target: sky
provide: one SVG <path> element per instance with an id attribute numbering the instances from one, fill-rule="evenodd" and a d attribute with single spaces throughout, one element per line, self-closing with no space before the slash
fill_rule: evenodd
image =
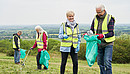
<path id="1" fill-rule="evenodd" d="M 106 10 L 108 14 L 111 14 L 114 18 L 115 16 L 116 24 L 130 24 L 130 0 L 0 0 L 0 25 L 15 25 L 19 24 L 20 25 L 25 24 L 23 25 L 38 24 L 61 24 L 61 23 L 66 21 L 66 12 L 70 10 L 74 11 L 75 13 L 75 18 L 76 22 L 80 23 L 81 24 L 91 24 L 93 19 L 96 14 L 96 12 L 95 7 L 100 4 L 102 4 L 104 5 Z"/>

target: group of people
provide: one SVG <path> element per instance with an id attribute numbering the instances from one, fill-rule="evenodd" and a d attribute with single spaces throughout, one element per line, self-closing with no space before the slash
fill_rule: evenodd
<path id="1" fill-rule="evenodd" d="M 100 68 L 100 74 L 112 74 L 112 64 L 111 66 L 112 59 L 113 43 L 115 39 L 114 26 L 115 21 L 114 17 L 106 12 L 104 5 L 99 5 L 97 6 L 96 7 L 96 13 L 97 13 L 94 18 L 92 22 L 90 30 L 92 30 L 95 35 L 98 35 L 97 39 L 101 40 L 101 44 L 98 44 L 98 51 L 97 62 Z M 78 72 L 78 52 L 80 48 L 81 37 L 80 28 L 79 30 L 79 25 L 75 20 L 74 18 L 75 14 L 73 11 L 68 11 L 66 14 L 67 20 L 61 24 L 59 32 L 59 38 L 62 39 L 60 49 L 62 61 L 61 62 L 60 70 L 60 74 L 64 74 L 65 70 L 65 67 L 69 53 L 72 59 L 73 65 L 73 74 L 77 74 Z M 41 69 L 41 64 L 39 64 L 40 55 L 42 50 L 47 50 L 47 36 L 48 36 L 47 32 L 43 30 L 40 26 L 36 26 L 35 29 L 37 31 L 35 44 L 30 48 L 32 49 L 36 47 L 38 47 L 38 53 L 36 57 L 37 61 L 37 69 Z M 13 35 L 13 47 L 15 50 L 14 59 L 16 64 L 19 64 L 19 57 L 18 57 L 20 49 L 20 36 L 22 33 L 20 30 L 18 33 Z M 88 33 L 86 33 L 82 35 L 86 35 Z M 44 69 L 48 69 L 45 67 L 44 65 Z"/>

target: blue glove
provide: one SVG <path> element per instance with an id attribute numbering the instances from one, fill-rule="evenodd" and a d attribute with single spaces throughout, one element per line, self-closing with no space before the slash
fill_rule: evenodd
<path id="1" fill-rule="evenodd" d="M 62 36 L 66 39 L 69 37 L 66 35 Z"/>
<path id="2" fill-rule="evenodd" d="M 77 53 L 80 49 L 80 43 L 78 43 L 76 50 Z"/>

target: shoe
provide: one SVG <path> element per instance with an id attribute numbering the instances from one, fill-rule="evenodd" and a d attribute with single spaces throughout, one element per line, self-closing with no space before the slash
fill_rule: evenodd
<path id="1" fill-rule="evenodd" d="M 47 70 L 49 69 L 45 69 L 43 70 Z"/>
<path id="2" fill-rule="evenodd" d="M 34 69 L 37 70 L 43 70 L 41 69 Z"/>
<path id="3" fill-rule="evenodd" d="M 21 64 L 19 63 L 14 63 L 19 65 Z"/>
<path id="4" fill-rule="evenodd" d="M 48 68 L 44 68 L 43 70 L 48 70 Z"/>
<path id="5" fill-rule="evenodd" d="M 47 69 L 40 69 L 43 70 L 49 70 Z"/>
<path id="6" fill-rule="evenodd" d="M 49 69 L 45 66 L 44 65 L 44 70 L 48 70 Z"/>

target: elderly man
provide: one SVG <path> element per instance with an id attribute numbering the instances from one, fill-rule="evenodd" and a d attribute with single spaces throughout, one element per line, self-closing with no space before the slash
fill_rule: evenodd
<path id="1" fill-rule="evenodd" d="M 19 31 L 15 34 L 13 34 L 13 49 L 15 50 L 14 54 L 14 58 L 15 64 L 20 64 L 20 36 L 22 33 L 22 31 Z"/>
<path id="2" fill-rule="evenodd" d="M 99 39 L 101 40 L 101 44 L 98 45 L 98 51 L 97 62 L 100 68 L 100 74 L 112 74 L 112 67 L 111 65 L 112 59 L 113 43 L 115 39 L 114 25 L 115 21 L 114 17 L 111 16 L 113 15 L 107 14 L 107 13 L 105 9 L 104 5 L 98 5 L 96 8 L 96 10 L 97 14 L 93 20 L 91 27 L 91 29 L 93 32 L 94 33 L 97 35 L 99 35 L 98 38 Z"/>

